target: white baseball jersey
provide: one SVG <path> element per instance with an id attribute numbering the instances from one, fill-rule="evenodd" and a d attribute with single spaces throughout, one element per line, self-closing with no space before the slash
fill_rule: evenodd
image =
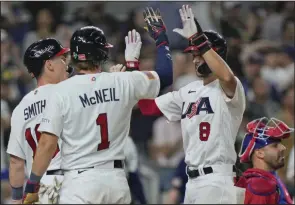
<path id="1" fill-rule="evenodd" d="M 126 137 L 128 136 L 132 109 L 139 99 L 146 98 L 154 98 L 159 94 L 160 84 L 159 78 L 156 72 L 144 72 L 134 71 L 123 73 L 104 73 L 81 75 L 77 75 L 67 80 L 60 83 L 56 86 L 56 91 L 52 96 L 46 108 L 42 122 L 38 130 L 41 132 L 45 131 L 53 134 L 61 138 L 63 142 L 61 148 L 62 162 L 61 169 L 68 170 L 86 168 L 102 164 L 105 162 L 113 160 L 124 160 L 124 149 Z"/>
<path id="2" fill-rule="evenodd" d="M 243 115 L 245 108 L 245 96 L 243 86 L 237 77 L 237 84 L 234 97 L 231 99 L 226 96 L 220 85 L 219 80 L 216 80 L 204 86 L 202 80 L 193 82 L 182 88 L 178 91 L 171 92 L 159 97 L 155 100 L 157 105 L 163 114 L 171 121 L 176 121 L 181 120 L 182 133 L 183 139 L 183 144 L 186 156 L 185 159 L 186 164 L 193 167 L 200 168 L 213 165 L 226 164 L 235 164 L 236 160 L 236 154 L 234 146 L 236 137 Z"/>
<path id="3" fill-rule="evenodd" d="M 46 84 L 48 85 L 41 86 L 30 92 L 25 96 L 14 110 L 12 114 L 11 121 L 11 131 L 7 151 L 8 154 L 11 154 L 23 159 L 26 160 L 27 173 L 30 173 L 31 171 L 33 161 L 33 157 L 36 153 L 38 142 L 40 139 L 41 133 L 38 131 L 44 110 L 47 105 L 50 94 L 54 88 L 55 85 L 51 84 Z M 60 140 L 59 145 L 56 151 L 48 168 L 50 170 L 60 169 L 60 163 L 61 161 L 59 149 L 60 145 Z"/>

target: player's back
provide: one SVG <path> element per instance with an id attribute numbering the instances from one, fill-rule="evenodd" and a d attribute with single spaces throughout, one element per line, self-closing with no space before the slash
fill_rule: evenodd
<path id="1" fill-rule="evenodd" d="M 149 97 L 156 97 L 159 89 L 159 82 L 153 83 L 149 86 L 142 86 L 140 82 L 137 87 L 134 86 L 136 81 L 141 80 L 143 84 L 149 83 L 148 77 L 141 72 L 136 72 L 129 73 L 103 73 L 95 74 L 77 75 L 58 85 L 58 91 L 57 95 L 62 103 L 63 127 L 63 133 L 62 138 L 63 142 L 62 149 L 62 169 L 68 170 L 71 169 L 85 168 L 95 166 L 111 160 L 124 160 L 124 147 L 126 138 L 129 133 L 131 113 L 133 106 L 137 103 L 136 94 L 141 88 L 145 93 L 152 93 Z"/>
<path id="2" fill-rule="evenodd" d="M 228 98 L 224 93 L 218 79 L 204 86 L 202 81 L 196 81 L 186 86 L 180 90 L 180 94 L 183 98 L 181 123 L 183 132 L 184 146 L 186 153 L 186 163 L 191 166 L 202 167 L 224 164 L 235 164 L 236 156 L 234 145 L 245 107 L 245 100 L 244 91 L 240 81 L 236 78 L 238 80 L 235 95 L 232 99 Z"/>
<path id="3" fill-rule="evenodd" d="M 34 156 L 40 139 L 41 133 L 37 131 L 39 126 L 41 122 L 43 111 L 45 110 L 46 104 L 55 85 L 51 84 L 46 84 L 48 85 L 41 86 L 30 92 L 25 96 L 14 110 L 12 115 L 11 122 L 11 129 L 10 140 L 8 146 L 7 153 L 14 155 L 26 160 L 26 167 L 29 174 L 31 171 Z M 60 169 L 60 163 L 61 161 L 59 149 L 58 147 L 47 170 L 55 170 Z"/>

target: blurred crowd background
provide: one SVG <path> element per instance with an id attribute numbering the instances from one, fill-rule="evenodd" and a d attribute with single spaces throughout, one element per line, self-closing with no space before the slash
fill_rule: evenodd
<path id="1" fill-rule="evenodd" d="M 94 25 L 103 29 L 109 42 L 115 45 L 110 54 L 110 59 L 105 68 L 118 63 L 124 63 L 124 38 L 128 31 L 135 28 L 141 35 L 143 43 L 140 59 L 140 70 L 153 70 L 155 63 L 155 44 L 143 28 L 144 24 L 142 9 L 147 6 L 159 8 L 166 24 L 172 53 L 174 74 L 174 84 L 167 91 L 176 90 L 196 79 L 192 57 L 181 53 L 188 43 L 177 34 L 172 32 L 173 28 L 181 27 L 178 9 L 186 2 L 57 2 L 1 2 L 1 7 L 1 173 L 1 193 L 3 202 L 10 197 L 10 190 L 8 180 L 8 157 L 5 152 L 9 138 L 11 113 L 15 107 L 26 94 L 36 86 L 36 82 L 31 78 L 23 64 L 22 59 L 25 49 L 33 42 L 42 38 L 54 37 L 61 41 L 64 46 L 69 46 L 69 40 L 74 30 L 85 25 Z M 294 1 L 288 2 L 188 2 L 204 30 L 210 29 L 218 31 L 226 38 L 228 45 L 228 64 L 242 82 L 247 96 L 247 109 L 237 137 L 236 146 L 237 153 L 239 152 L 241 140 L 245 133 L 245 126 L 247 122 L 260 117 L 275 117 L 287 123 L 290 127 L 294 127 L 294 61 L 295 57 L 294 38 Z M 141 115 L 140 111 L 135 107 L 132 114 L 130 134 L 136 145 L 140 159 L 139 169 L 146 197 L 148 203 L 179 203 L 173 196 L 177 190 L 173 189 L 175 183 L 182 184 L 180 179 L 174 177 L 177 165 L 182 162 L 184 158 L 180 122 L 172 122 L 168 123 L 164 117 L 148 117 Z M 294 133 L 292 137 L 284 141 L 287 150 L 285 167 L 277 171 L 287 185 L 290 192 L 294 197 Z M 248 165 L 239 164 L 240 169 L 244 170 Z"/>

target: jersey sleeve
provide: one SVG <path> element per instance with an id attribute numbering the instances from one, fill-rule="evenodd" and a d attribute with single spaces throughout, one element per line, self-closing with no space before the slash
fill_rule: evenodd
<path id="1" fill-rule="evenodd" d="M 126 161 L 128 172 L 136 172 L 136 171 L 138 168 L 138 156 L 136 147 L 131 137 L 129 136 L 128 136 L 125 143 L 125 148 L 124 152 L 125 152 Z"/>
<path id="2" fill-rule="evenodd" d="M 135 71 L 128 73 L 128 83 L 129 85 L 131 98 L 135 99 L 137 101 L 141 99 L 144 99 L 155 98 L 158 96 L 160 88 L 160 81 L 159 77 L 157 73 L 153 71 Z"/>
<path id="3" fill-rule="evenodd" d="M 49 99 L 45 109 L 43 115 L 40 126 L 39 125 L 38 131 L 41 132 L 47 132 L 55 135 L 60 138 L 63 128 L 63 123 L 64 125 L 63 118 L 63 103 L 62 99 L 57 92 L 53 92 Z"/>
<path id="4" fill-rule="evenodd" d="M 11 121 L 11 130 L 8 145 L 7 149 L 7 153 L 12 155 L 16 156 L 25 160 L 26 159 L 24 150 L 23 149 L 19 140 L 22 137 L 26 138 L 25 137 L 23 132 L 22 134 L 22 130 L 19 125 L 22 123 L 20 121 L 21 115 L 18 115 L 17 110 L 16 108 L 12 114 Z M 21 114 L 20 112 L 19 114 Z"/>
<path id="5" fill-rule="evenodd" d="M 229 104 L 233 105 L 235 108 L 239 108 L 240 110 L 244 111 L 246 106 L 246 101 L 245 92 L 242 84 L 240 80 L 236 77 L 235 76 L 237 83 L 235 91 L 233 98 L 231 98 L 227 97 L 225 93 L 223 91 L 223 96 L 226 103 Z"/>
<path id="6" fill-rule="evenodd" d="M 161 112 L 162 112 L 169 121 L 177 121 L 181 120 L 182 108 L 182 99 L 180 93 L 180 91 L 173 91 L 158 97 L 155 100 L 156 104 Z"/>

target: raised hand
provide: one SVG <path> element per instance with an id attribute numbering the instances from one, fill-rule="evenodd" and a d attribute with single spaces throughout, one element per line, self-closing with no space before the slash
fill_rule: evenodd
<path id="1" fill-rule="evenodd" d="M 138 69 L 139 65 L 139 60 L 140 52 L 142 44 L 140 35 L 134 28 L 133 30 L 128 32 L 128 36 L 125 37 L 125 45 L 126 43 L 125 56 L 126 64 L 127 68 L 129 68 Z"/>
<path id="2" fill-rule="evenodd" d="M 149 33 L 152 38 L 156 41 L 156 45 L 157 47 L 161 45 L 169 44 L 168 38 L 166 34 L 166 27 L 164 23 L 161 15 L 159 9 L 156 10 L 156 12 L 154 12 L 153 8 L 149 7 L 151 8 L 146 8 L 144 12 L 143 13 L 144 19 L 146 23 L 147 26 L 145 28 Z"/>
<path id="3" fill-rule="evenodd" d="M 197 33 L 202 33 L 202 30 L 199 24 L 195 18 L 191 8 L 187 5 L 183 5 L 181 9 L 179 9 L 179 12 L 183 27 L 181 30 L 181 28 L 177 28 L 173 29 L 173 32 L 175 32 L 188 39 L 192 36 Z"/>

